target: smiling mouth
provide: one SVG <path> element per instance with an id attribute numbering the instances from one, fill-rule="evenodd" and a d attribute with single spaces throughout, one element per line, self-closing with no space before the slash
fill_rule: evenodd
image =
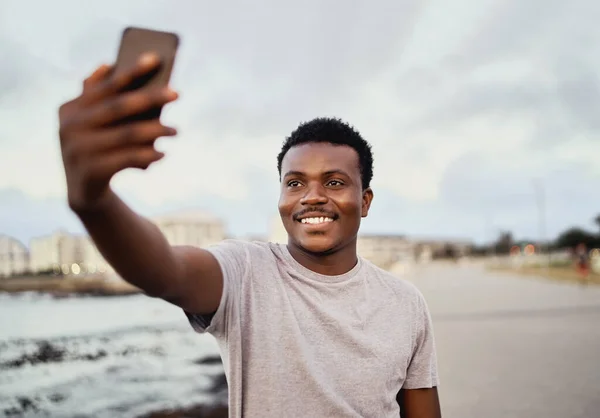
<path id="1" fill-rule="evenodd" d="M 303 218 L 298 221 L 303 224 L 317 225 L 329 223 L 334 221 L 334 219 L 330 217 L 310 217 L 306 218 Z"/>

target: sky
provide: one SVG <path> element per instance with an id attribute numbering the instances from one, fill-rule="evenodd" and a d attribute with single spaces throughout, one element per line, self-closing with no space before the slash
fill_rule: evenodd
<path id="1" fill-rule="evenodd" d="M 572 225 L 595 229 L 592 219 L 600 212 L 600 45 L 600 3 L 593 0 L 428 0 L 354 2 L 346 0 L 287 2 L 265 0 L 260 2 L 180 0 L 78 2 L 74 0 L 38 1 L 0 0 L 0 231 L 24 242 L 60 228 L 77 233 L 83 228 L 67 208 L 65 184 L 57 133 L 57 107 L 80 94 L 82 80 L 99 65 L 113 62 L 123 28 L 132 25 L 178 32 L 182 40 L 171 84 L 182 97 L 163 112 L 163 121 L 178 128 L 178 137 L 160 140 L 159 147 L 167 157 L 146 171 L 126 171 L 117 175 L 111 185 L 140 214 L 151 216 L 178 209 L 201 208 L 221 216 L 230 235 L 268 235 L 276 211 L 279 188 L 276 158 L 283 140 L 302 122 L 321 116 L 338 117 L 351 124 L 372 144 L 375 159 L 373 187 L 375 196 L 370 214 L 363 222 L 362 232 L 406 234 L 410 236 L 470 239 L 480 242 L 495 239 L 500 230 L 511 230 L 518 238 L 551 238 Z"/>

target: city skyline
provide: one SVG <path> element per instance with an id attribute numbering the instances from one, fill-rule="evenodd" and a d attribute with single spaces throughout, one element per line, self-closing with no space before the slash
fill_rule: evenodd
<path id="1" fill-rule="evenodd" d="M 73 233 L 84 231 L 66 206 L 64 181 L 56 132 L 58 105 L 78 93 L 82 80 L 96 65 L 113 60 L 121 31 L 129 24 L 177 31 L 183 40 L 172 83 L 182 98 L 165 111 L 165 120 L 179 128 L 180 136 L 159 142 L 167 157 L 147 172 L 125 172 L 114 180 L 115 189 L 141 214 L 152 216 L 180 208 L 197 207 L 219 214 L 232 236 L 265 235 L 277 211 L 278 183 L 275 158 L 284 139 L 300 122 L 319 116 L 338 116 L 355 126 L 373 146 L 375 158 L 373 208 L 361 232 L 468 238 L 479 242 L 495 240 L 499 230 L 509 230 L 522 239 L 552 238 L 571 225 L 592 229 L 600 205 L 600 195 L 594 192 L 600 182 L 600 126 L 596 121 L 600 103 L 600 54 L 593 53 L 600 43 L 600 33 L 592 14 L 580 11 L 600 8 L 594 1 L 577 0 L 575 5 L 551 1 L 433 1 L 383 2 L 377 6 L 311 2 L 300 5 L 265 4 L 264 10 L 242 2 L 202 5 L 182 0 L 176 9 L 166 3 L 108 2 L 84 7 L 71 0 L 36 5 L 34 13 L 27 4 L 9 0 L 0 5 L 0 49 L 9 64 L 0 69 L 0 114 L 5 132 L 0 138 L 0 231 L 27 243 L 32 237 L 50 233 L 59 226 Z M 543 215 L 536 200 L 535 181 L 544 189 Z M 66 8 L 78 12 L 76 21 L 57 10 Z M 275 21 L 267 11 L 275 8 L 280 18 Z M 295 31 L 287 30 L 292 19 L 297 22 Z"/>
<path id="2" fill-rule="evenodd" d="M 0 233 L 0 278 L 26 274 L 47 274 L 51 272 L 77 276 L 97 273 L 113 275 L 113 269 L 99 251 L 90 236 L 84 233 L 73 234 L 65 230 L 57 229 L 50 234 L 34 237 L 26 244 L 10 236 Z M 287 234 L 281 222 L 272 222 L 269 236 L 255 237 L 237 237 L 227 236 L 224 222 L 216 215 L 205 211 L 189 210 L 174 212 L 151 218 L 171 245 L 188 245 L 202 247 L 208 247 L 229 238 L 249 240 L 268 241 L 281 244 L 287 242 Z M 432 253 L 442 251 L 449 243 L 461 254 L 468 254 L 470 243 L 462 241 L 447 242 L 433 241 L 421 241 L 402 235 L 376 235 L 360 234 L 357 243 L 358 254 L 380 266 L 386 268 L 416 257 L 427 261 Z"/>
<path id="3" fill-rule="evenodd" d="M 153 216 L 149 216 L 149 219 L 158 226 L 171 223 L 178 224 L 186 221 L 186 218 L 193 219 L 197 222 L 200 218 L 202 222 L 217 224 L 223 231 L 223 239 L 245 239 L 282 243 L 287 242 L 287 234 L 279 216 L 273 217 L 270 221 L 267 230 L 263 233 L 253 233 L 237 235 L 230 233 L 226 222 L 215 214 L 205 210 L 199 209 L 188 209 L 184 210 L 177 210 L 162 213 Z M 467 237 L 460 237 L 424 235 L 411 235 L 403 233 L 385 232 L 372 232 L 360 230 L 358 234 L 361 237 L 392 237 L 403 238 L 415 241 L 426 241 L 453 242 L 468 245 L 475 244 L 475 242 Z M 48 230 L 44 233 L 35 235 L 26 240 L 20 239 L 18 236 L 12 235 L 0 230 L 0 237 L 12 239 L 29 249 L 31 242 L 41 238 L 47 238 L 57 234 L 70 236 L 76 238 L 90 238 L 88 232 L 83 228 L 66 228 L 61 226 L 57 226 Z"/>

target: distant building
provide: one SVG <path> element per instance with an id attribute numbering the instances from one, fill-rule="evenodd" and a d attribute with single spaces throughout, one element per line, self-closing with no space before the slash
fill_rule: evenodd
<path id="1" fill-rule="evenodd" d="M 434 238 L 412 237 L 411 238 L 415 243 L 417 256 L 422 260 L 427 260 L 439 257 L 447 257 L 450 253 L 457 257 L 467 256 L 471 254 L 471 250 L 474 244 L 473 242 L 465 239 L 455 238 L 442 238 L 438 239 Z"/>
<path id="2" fill-rule="evenodd" d="M 401 262 L 414 261 L 414 244 L 404 236 L 391 234 L 387 235 L 373 234 L 359 234 L 357 241 L 357 250 L 358 254 L 368 260 L 382 268 L 388 269 L 396 263 Z"/>
<path id="3" fill-rule="evenodd" d="M 26 246 L 14 238 L 4 235 L 0 235 L 0 277 L 8 277 L 26 273 L 29 269 L 29 253 Z"/>
<path id="4" fill-rule="evenodd" d="M 100 253 L 92 239 L 88 236 L 82 238 L 82 241 L 83 267 L 86 273 L 91 274 L 97 274 L 114 273 L 114 269 L 108 263 Z"/>
<path id="5" fill-rule="evenodd" d="M 73 235 L 61 230 L 47 236 L 33 238 L 30 243 L 29 268 L 34 273 L 61 273 L 65 275 L 72 275 L 105 274 L 109 278 L 117 275 L 114 270 L 100 253 L 92 239 L 88 236 Z M 222 241 L 225 237 L 225 229 L 223 223 L 216 217 L 206 212 L 200 211 L 181 211 L 152 219 L 163 233 L 171 245 L 187 245 L 203 247 Z"/>
<path id="6" fill-rule="evenodd" d="M 33 273 L 52 272 L 61 273 L 67 275 L 73 274 L 77 275 L 83 273 L 84 259 L 84 252 L 83 243 L 86 237 L 71 234 L 65 231 L 60 230 L 50 235 L 33 238 L 30 243 L 30 268 Z"/>
<path id="7" fill-rule="evenodd" d="M 201 247 L 205 247 L 220 242 L 226 238 L 226 233 L 224 224 L 219 218 L 208 212 L 201 210 L 188 210 L 170 213 L 166 215 L 155 217 L 152 219 L 163 233 L 171 245 L 187 245 Z"/>

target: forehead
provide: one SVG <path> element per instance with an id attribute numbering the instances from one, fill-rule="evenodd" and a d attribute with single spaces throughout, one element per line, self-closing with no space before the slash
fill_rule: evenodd
<path id="1" fill-rule="evenodd" d="M 338 145 L 327 143 L 308 143 L 292 147 L 286 154 L 282 162 L 282 175 L 289 171 L 299 171 L 308 174 L 317 174 L 333 170 L 342 170 L 352 175 L 360 175 L 358 153 L 352 148 L 345 145 Z"/>

